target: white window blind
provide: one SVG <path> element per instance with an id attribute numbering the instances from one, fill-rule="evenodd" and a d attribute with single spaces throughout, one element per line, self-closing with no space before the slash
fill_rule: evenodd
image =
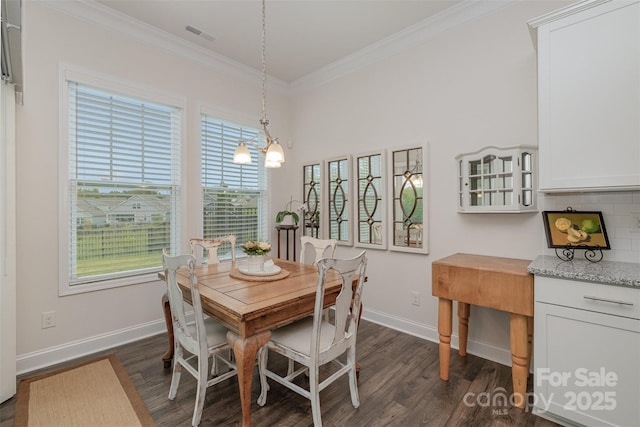
<path id="1" fill-rule="evenodd" d="M 161 267 L 162 247 L 179 248 L 180 160 L 181 109 L 124 95 L 68 80 L 68 146 L 69 182 L 69 280 L 71 285 L 148 273 Z"/>
<path id="2" fill-rule="evenodd" d="M 266 240 L 268 219 L 267 176 L 263 163 L 263 156 L 251 143 L 247 143 L 251 153 L 253 162 L 244 166 L 232 163 L 234 152 L 239 140 L 251 140 L 262 135 L 259 130 L 225 122 L 207 115 L 203 113 L 201 123 L 203 223 L 203 237 L 209 238 L 232 234 L 237 236 L 238 246 L 248 240 Z M 221 257 L 229 255 L 222 252 Z"/>

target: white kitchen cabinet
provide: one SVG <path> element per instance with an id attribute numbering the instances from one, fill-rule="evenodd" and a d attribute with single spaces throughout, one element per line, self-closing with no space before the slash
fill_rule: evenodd
<path id="1" fill-rule="evenodd" d="M 536 275 L 534 283 L 535 294 L 534 337 L 534 414 L 568 425 L 605 426 L 637 426 L 640 418 L 640 289 L 562 279 L 554 277 L 544 277 Z"/>
<path id="2" fill-rule="evenodd" d="M 640 1 L 600 0 L 581 2 L 529 22 L 538 52 L 539 166 L 539 189 L 546 192 L 624 190 L 640 189 Z"/>
<path id="3" fill-rule="evenodd" d="M 535 188 L 536 184 L 536 163 L 537 147 L 531 146 L 519 146 L 504 148 L 490 146 L 471 153 L 459 154 L 456 158 L 458 170 L 458 210 L 465 213 L 514 212 L 527 212 L 536 210 Z"/>

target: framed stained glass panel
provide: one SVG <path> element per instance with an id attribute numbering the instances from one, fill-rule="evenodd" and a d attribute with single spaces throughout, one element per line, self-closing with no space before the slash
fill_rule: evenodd
<path id="1" fill-rule="evenodd" d="M 390 212 L 389 229 L 389 246 L 391 250 L 419 253 L 428 253 L 428 209 L 427 200 L 428 176 L 426 168 L 427 162 L 427 147 L 418 145 L 413 147 L 393 149 L 390 153 L 388 175 L 391 181 L 389 187 Z"/>
<path id="2" fill-rule="evenodd" d="M 331 159 L 326 161 L 326 176 L 325 181 L 327 184 L 328 238 L 337 240 L 339 245 L 353 245 L 353 238 L 351 229 L 352 219 L 351 196 L 351 187 L 352 183 L 351 172 L 351 156 L 345 156 Z"/>
<path id="3" fill-rule="evenodd" d="M 386 199 L 385 175 L 386 167 L 386 153 L 381 150 L 354 155 L 353 167 L 355 176 L 354 219 L 354 238 L 356 246 L 377 249 L 387 249 Z"/>
<path id="4" fill-rule="evenodd" d="M 306 207 L 303 216 L 303 235 L 318 238 L 322 238 L 321 216 L 322 184 L 321 172 L 322 170 L 322 162 L 314 162 L 303 165 L 303 196 L 302 200 Z"/>

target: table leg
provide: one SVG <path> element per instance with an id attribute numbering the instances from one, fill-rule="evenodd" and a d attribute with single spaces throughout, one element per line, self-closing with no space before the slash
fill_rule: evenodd
<path id="1" fill-rule="evenodd" d="M 470 304 L 464 303 L 458 301 L 458 314 L 459 344 L 459 352 L 460 356 L 466 356 L 467 353 L 468 329 L 470 313 Z"/>
<path id="2" fill-rule="evenodd" d="M 520 314 L 510 313 L 510 344 L 512 356 L 512 375 L 514 395 L 514 405 L 519 408 L 525 409 L 525 402 L 527 379 L 529 371 L 529 347 L 527 329 L 528 317 Z"/>
<path id="3" fill-rule="evenodd" d="M 230 331 L 227 334 L 227 340 L 233 350 L 236 361 L 242 412 L 242 427 L 249 427 L 251 424 L 251 392 L 253 372 L 258 349 L 268 342 L 271 336 L 271 332 L 267 331 L 248 337 L 241 337 Z"/>
<path id="4" fill-rule="evenodd" d="M 438 316 L 439 348 L 440 374 L 440 378 L 443 380 L 448 380 L 449 376 L 450 350 L 450 346 L 452 327 L 452 300 L 448 300 L 443 298 L 439 298 Z"/>
<path id="5" fill-rule="evenodd" d="M 162 296 L 162 303 L 163 309 L 167 331 L 169 345 L 168 349 L 162 357 L 164 364 L 164 368 L 170 368 L 174 354 L 174 335 L 170 305 L 167 293 Z"/>

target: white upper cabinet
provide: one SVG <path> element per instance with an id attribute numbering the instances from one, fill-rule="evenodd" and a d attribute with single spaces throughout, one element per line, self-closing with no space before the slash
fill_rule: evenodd
<path id="1" fill-rule="evenodd" d="M 579 191 L 634 190 L 640 189 L 640 0 L 629 1 L 615 0 L 591 0 L 581 2 L 528 22 L 538 49 L 539 164 L 539 189 L 546 192 Z"/>
<path id="2" fill-rule="evenodd" d="M 458 172 L 458 211 L 466 213 L 475 212 L 481 213 L 498 212 L 530 212 L 536 210 L 536 200 L 535 187 L 537 170 L 536 165 L 536 147 L 528 146 L 520 146 L 501 148 L 490 146 L 471 153 L 460 154 L 456 157 Z"/>

